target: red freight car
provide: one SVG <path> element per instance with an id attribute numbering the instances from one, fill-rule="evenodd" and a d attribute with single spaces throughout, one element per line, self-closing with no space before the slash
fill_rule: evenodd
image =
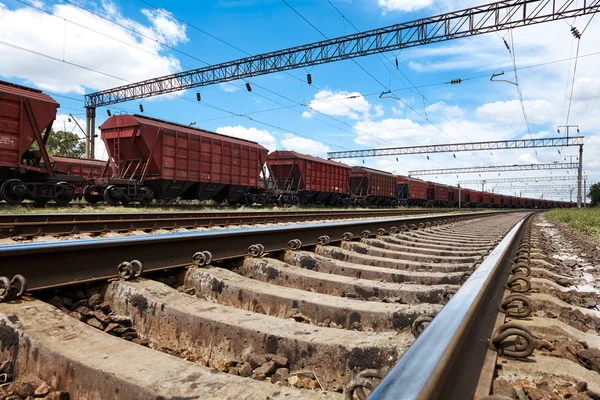
<path id="1" fill-rule="evenodd" d="M 351 169 L 348 165 L 303 154 L 292 151 L 276 151 L 268 154 L 268 167 L 275 186 L 275 194 L 281 202 L 290 203 L 339 204 L 347 199 L 348 193 L 348 183 Z"/>
<path id="2" fill-rule="evenodd" d="M 107 174 L 107 169 L 111 166 L 106 161 L 76 158 L 63 156 L 51 155 L 50 157 L 52 168 L 56 173 L 62 173 L 74 176 L 79 176 L 85 178 L 86 182 L 73 183 L 75 198 L 80 199 L 84 196 L 84 191 L 86 190 L 87 184 L 90 180 L 96 180 Z M 85 197 L 87 201 L 94 203 L 95 197 L 90 198 L 89 192 Z"/>
<path id="3" fill-rule="evenodd" d="M 470 201 L 471 199 L 470 203 L 471 207 L 483 207 L 482 203 L 483 199 L 483 192 L 474 190 L 471 190 Z"/>
<path id="4" fill-rule="evenodd" d="M 81 176 L 85 178 L 100 178 L 107 165 L 107 161 L 84 159 L 63 156 L 51 155 L 50 158 L 52 167 L 54 171 L 72 175 Z"/>
<path id="5" fill-rule="evenodd" d="M 396 176 L 396 196 L 401 203 L 410 206 L 424 206 L 427 202 L 427 182 L 422 180 L 403 176 Z"/>
<path id="6" fill-rule="evenodd" d="M 18 204 L 27 199 L 32 199 L 38 204 L 43 204 L 51 200 L 64 204 L 70 202 L 73 198 L 73 190 L 69 182 L 83 179 L 56 173 L 48 167 L 51 163 L 45 144 L 50 134 L 59 104 L 49 96 L 35 89 L 0 81 L 0 197 L 10 204 Z"/>
<path id="7" fill-rule="evenodd" d="M 246 195 L 264 190 L 264 180 L 259 179 L 266 161 L 268 150 L 255 142 L 231 137 L 199 129 L 139 115 L 117 115 L 110 118 L 100 127 L 102 137 L 116 170 L 114 177 L 121 179 L 132 179 L 145 187 L 141 189 L 142 196 L 149 193 L 161 199 L 196 199 L 235 203 L 246 200 Z M 124 197 L 124 189 L 116 187 L 117 192 L 103 196 L 109 201 Z"/>
<path id="8" fill-rule="evenodd" d="M 350 172 L 349 185 L 350 192 L 352 197 L 351 201 L 355 204 L 363 205 L 384 205 L 389 206 L 393 205 L 395 201 L 396 181 L 396 176 L 387 172 L 359 166 L 354 166 Z"/>
<path id="9" fill-rule="evenodd" d="M 491 193 L 485 192 L 481 192 L 481 206 L 484 207 L 491 207 L 492 203 L 492 197 Z"/>
<path id="10" fill-rule="evenodd" d="M 473 190 L 469 189 L 462 189 L 462 187 L 460 191 L 461 201 L 461 207 L 476 207 L 477 205 L 477 192 Z"/>
<path id="11" fill-rule="evenodd" d="M 448 186 L 432 182 L 427 182 L 427 201 L 429 205 L 438 206 L 447 206 L 449 202 L 449 195 L 450 189 Z"/>

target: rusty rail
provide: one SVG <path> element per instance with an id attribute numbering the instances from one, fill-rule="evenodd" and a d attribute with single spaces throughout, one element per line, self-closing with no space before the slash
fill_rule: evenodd
<path id="1" fill-rule="evenodd" d="M 22 236 L 27 237 L 42 235 L 62 235 L 76 233 L 97 233 L 109 231 L 124 231 L 205 227 L 212 226 L 290 222 L 299 222 L 323 219 L 333 220 L 337 219 L 399 216 L 406 215 L 444 213 L 453 209 L 376 209 L 372 210 L 315 210 L 297 211 L 213 212 L 109 213 L 59 213 L 37 214 L 0 214 L 0 237 Z"/>
<path id="2" fill-rule="evenodd" d="M 305 224 L 289 226 L 274 226 L 254 228 L 242 228 L 196 232 L 183 232 L 137 236 L 44 242 L 0 246 L 0 263 L 5 276 L 23 275 L 27 278 L 29 291 L 113 278 L 117 276 L 117 268 L 122 262 L 136 259 L 142 262 L 144 271 L 162 270 L 189 266 L 195 253 L 210 249 L 214 260 L 237 258 L 245 256 L 250 246 L 261 243 L 267 253 L 287 249 L 289 240 L 298 239 L 304 245 L 316 245 L 320 237 L 327 235 L 332 242 L 340 241 L 344 237 L 359 237 L 367 231 L 372 235 L 380 229 L 388 231 L 398 228 L 437 223 L 497 215 L 499 212 L 479 212 L 463 214 L 445 214 L 430 216 L 358 220 L 358 221 Z"/>

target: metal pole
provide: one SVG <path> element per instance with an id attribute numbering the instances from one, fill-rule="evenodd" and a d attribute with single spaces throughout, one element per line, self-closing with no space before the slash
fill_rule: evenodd
<path id="1" fill-rule="evenodd" d="M 582 160 L 583 156 L 583 145 L 579 145 L 579 157 L 578 178 L 578 189 L 577 202 L 577 206 L 579 209 L 582 205 L 582 168 L 583 164 Z"/>
<path id="2" fill-rule="evenodd" d="M 584 177 L 584 188 L 583 199 L 583 203 L 584 209 L 587 205 L 587 177 L 588 176 Z"/>
<path id="3" fill-rule="evenodd" d="M 90 155 L 89 159 L 95 159 L 95 139 L 96 135 L 95 134 L 96 108 L 91 108 L 91 127 L 89 136 L 90 146 Z"/>
<path id="4" fill-rule="evenodd" d="M 85 146 L 85 155 L 86 159 L 90 159 L 90 133 L 91 113 L 91 109 L 90 107 L 86 107 L 86 125 Z"/>
<path id="5" fill-rule="evenodd" d="M 458 207 L 460 210 L 461 206 L 461 187 L 462 186 L 458 185 L 458 192 L 459 196 L 458 203 Z"/>

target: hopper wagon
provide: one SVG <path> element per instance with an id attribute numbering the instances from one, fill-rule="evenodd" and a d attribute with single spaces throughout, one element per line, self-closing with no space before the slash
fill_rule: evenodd
<path id="1" fill-rule="evenodd" d="M 361 205 L 373 205 L 390 206 L 396 204 L 396 176 L 387 172 L 359 166 L 354 166 L 350 172 L 349 181 L 349 187 L 352 204 Z"/>
<path id="2" fill-rule="evenodd" d="M 155 198 L 169 200 L 179 199 L 194 200 L 213 200 L 219 203 L 226 201 L 231 204 L 245 203 L 254 194 L 264 193 L 265 179 L 259 179 L 266 161 L 268 150 L 257 143 L 140 115 L 118 115 L 110 117 L 101 127 L 101 135 L 115 169 L 113 178 L 125 181 L 135 181 L 138 185 L 107 187 L 104 197 L 111 204 L 127 198 L 131 195 L 143 201 Z"/>
<path id="3" fill-rule="evenodd" d="M 273 195 L 278 202 L 285 204 L 317 204 L 336 205 L 345 204 L 348 200 L 348 185 L 351 167 L 345 164 L 291 151 L 274 151 L 268 155 L 268 168 L 273 184 Z"/>

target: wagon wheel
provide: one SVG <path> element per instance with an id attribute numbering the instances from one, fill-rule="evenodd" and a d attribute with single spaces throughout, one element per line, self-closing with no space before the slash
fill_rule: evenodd
<path id="1" fill-rule="evenodd" d="M 119 205 L 119 204 L 123 198 L 123 193 L 121 189 L 113 185 L 109 185 L 105 190 L 103 196 L 105 201 L 110 205 Z"/>
<path id="2" fill-rule="evenodd" d="M 0 189 L 2 196 L 7 203 L 17 205 L 21 203 L 24 200 L 27 190 L 24 184 L 20 180 L 16 179 L 9 179 L 4 183 Z"/>
<path id="3" fill-rule="evenodd" d="M 99 188 L 93 185 L 91 186 L 86 186 L 84 189 L 83 196 L 86 201 L 87 202 L 91 204 L 95 204 L 99 202 L 102 198 L 98 194 L 97 195 Z"/>
<path id="4" fill-rule="evenodd" d="M 154 194 L 151 189 L 147 188 L 148 187 L 144 187 L 141 189 L 140 202 L 143 205 L 148 205 L 152 202 L 154 198 Z"/>
<path id="5" fill-rule="evenodd" d="M 73 200 L 74 196 L 74 190 L 72 186 L 65 182 L 60 182 L 56 184 L 62 189 L 56 196 L 55 199 L 54 199 L 56 203 L 61 204 L 67 204 L 71 202 Z"/>
<path id="6" fill-rule="evenodd" d="M 244 203 L 248 206 L 252 206 L 255 202 L 255 198 L 253 194 L 251 193 L 246 193 L 244 197 Z"/>

